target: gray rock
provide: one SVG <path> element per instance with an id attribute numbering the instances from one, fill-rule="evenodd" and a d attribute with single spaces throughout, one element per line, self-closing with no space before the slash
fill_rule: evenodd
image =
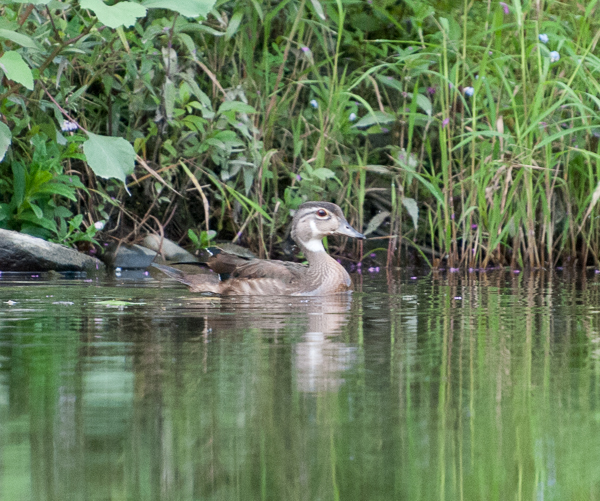
<path id="1" fill-rule="evenodd" d="M 13 231 L 0 229 L 0 271 L 72 271 L 97 270 L 104 267 L 103 263 L 95 258 L 81 253 L 65 246 L 49 242 L 39 238 Z"/>
<path id="2" fill-rule="evenodd" d="M 112 244 L 107 250 L 102 257 L 103 261 L 110 267 L 125 269 L 144 269 L 150 266 L 157 254 L 156 252 L 139 245 L 123 245 Z"/>
<path id="3" fill-rule="evenodd" d="M 192 254 L 170 240 L 166 238 L 162 239 L 162 247 L 161 244 L 161 239 L 158 235 L 150 234 L 145 237 L 142 243 L 143 246 L 156 252 L 162 252 L 163 255 L 166 261 L 171 262 L 175 261 L 180 262 L 195 262 L 199 260 Z"/>

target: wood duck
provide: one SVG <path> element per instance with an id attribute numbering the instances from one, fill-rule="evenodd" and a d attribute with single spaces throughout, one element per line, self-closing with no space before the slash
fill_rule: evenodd
<path id="1" fill-rule="evenodd" d="M 171 277 L 187 285 L 192 292 L 207 292 L 224 295 L 275 295 L 320 296 L 351 290 L 351 280 L 346 270 L 325 251 L 322 240 L 327 235 L 342 235 L 362 239 L 366 238 L 350 226 L 337 204 L 322 202 L 306 202 L 300 206 L 293 217 L 291 233 L 293 239 L 298 245 L 308 261 L 308 265 L 290 262 L 254 258 L 248 259 L 215 249 L 211 249 L 211 255 L 205 264 L 216 273 L 188 275 L 172 267 L 155 264 L 153 265 Z"/>

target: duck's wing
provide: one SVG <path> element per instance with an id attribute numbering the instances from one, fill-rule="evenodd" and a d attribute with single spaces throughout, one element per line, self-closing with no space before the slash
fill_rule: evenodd
<path id="1" fill-rule="evenodd" d="M 237 267 L 243 265 L 256 258 L 249 253 L 249 255 L 244 255 L 240 253 L 233 253 L 216 246 L 212 246 L 200 250 L 198 253 L 199 262 L 204 266 L 221 275 L 225 275 L 226 276 L 221 278 L 227 278 L 230 274 L 234 272 Z M 240 247 L 240 251 L 245 250 Z"/>
<path id="2" fill-rule="evenodd" d="M 218 294 L 222 292 L 222 283 L 219 278 L 219 275 L 210 272 L 194 274 L 187 274 L 180 270 L 169 266 L 152 263 L 152 266 L 160 270 L 168 276 L 188 286 L 192 292 L 210 292 Z"/>
<path id="3" fill-rule="evenodd" d="M 250 262 L 250 259 L 242 257 L 225 252 L 220 252 L 209 257 L 206 261 L 206 265 L 213 271 L 222 275 L 231 275 L 239 268 L 244 266 Z"/>
<path id="4" fill-rule="evenodd" d="M 237 267 L 231 274 L 231 278 L 240 279 L 274 279 L 286 284 L 293 283 L 299 280 L 306 272 L 307 266 L 299 263 L 271 260 L 253 259 Z"/>
<path id="5" fill-rule="evenodd" d="M 306 272 L 307 265 L 289 262 L 254 259 L 249 261 L 245 259 L 242 265 L 235 268 L 228 279 L 220 281 L 219 274 L 210 272 L 190 274 L 169 266 L 153 263 L 153 266 L 172 278 L 188 286 L 191 292 L 207 292 L 228 295 L 281 295 L 290 293 L 290 285 L 294 291 L 294 284 L 298 283 Z"/>
<path id="6" fill-rule="evenodd" d="M 248 280 L 261 278 L 281 280 L 284 283 L 292 283 L 302 276 L 307 267 L 301 264 L 276 260 L 269 260 L 254 258 L 248 258 L 232 254 L 224 251 L 216 252 L 212 249 L 213 253 L 209 257 L 205 259 L 205 264 L 213 271 L 219 274 L 223 280 L 227 280 L 235 278 Z"/>

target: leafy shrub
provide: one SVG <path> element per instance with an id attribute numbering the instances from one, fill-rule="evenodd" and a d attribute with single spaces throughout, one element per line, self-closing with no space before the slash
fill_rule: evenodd
<path id="1" fill-rule="evenodd" d="M 31 142 L 33 150 L 31 160 L 26 164 L 21 160 L 13 160 L 10 164 L 12 177 L 3 176 L 0 181 L 3 203 L 0 203 L 0 227 L 18 231 L 47 239 L 56 238 L 61 234 L 59 228 L 65 227 L 65 221 L 73 217 L 73 212 L 61 201 L 65 199 L 77 202 L 77 190 L 87 191 L 77 175 L 67 175 L 63 173 L 63 160 L 68 157 L 73 148 L 62 148 L 54 141 L 49 141 L 45 134 L 39 133 L 32 137 Z"/>

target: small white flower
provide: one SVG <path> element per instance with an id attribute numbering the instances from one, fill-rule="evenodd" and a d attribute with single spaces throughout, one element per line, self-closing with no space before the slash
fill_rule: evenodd
<path id="1" fill-rule="evenodd" d="M 539 37 L 539 41 L 545 44 L 548 43 L 549 39 L 548 35 L 541 33 L 543 34 L 539 34 L 538 39 Z"/>
<path id="2" fill-rule="evenodd" d="M 550 62 L 552 63 L 556 62 L 560 60 L 560 55 L 558 51 L 551 51 L 549 57 L 550 55 Z"/>
<path id="3" fill-rule="evenodd" d="M 357 119 L 357 115 L 356 114 L 352 112 L 353 113 L 350 113 L 349 117 L 349 121 L 352 122 L 356 120 Z"/>
<path id="4" fill-rule="evenodd" d="M 103 221 L 98 221 L 94 223 L 94 227 L 99 231 L 103 229 L 105 225 L 105 222 Z"/>
<path id="5" fill-rule="evenodd" d="M 311 100 L 309 104 L 315 109 L 319 108 L 318 107 L 318 104 L 316 100 L 314 99 L 312 100 Z"/>
<path id="6" fill-rule="evenodd" d="M 469 97 L 473 96 L 474 92 L 474 88 L 469 86 L 464 88 L 464 94 Z"/>
<path id="7" fill-rule="evenodd" d="M 64 120 L 61 126 L 61 130 L 64 132 L 70 132 L 74 131 L 78 129 L 78 125 L 75 123 L 68 120 Z"/>

